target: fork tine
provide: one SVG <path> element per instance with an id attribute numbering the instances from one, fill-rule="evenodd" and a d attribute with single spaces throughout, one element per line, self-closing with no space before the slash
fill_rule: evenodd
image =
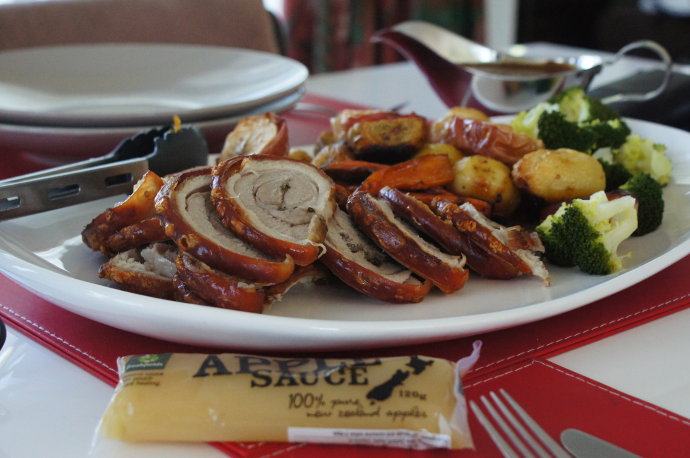
<path id="1" fill-rule="evenodd" d="M 547 458 L 550 456 L 536 440 L 528 433 L 506 406 L 504 402 L 492 391 L 490 395 L 503 414 L 523 438 L 532 448 L 540 458 Z"/>
<path id="2" fill-rule="evenodd" d="M 499 391 L 508 402 L 513 409 L 539 438 L 546 447 L 558 458 L 570 458 L 570 455 L 544 431 L 538 424 L 504 389 L 500 389 Z"/>
<path id="3" fill-rule="evenodd" d="M 510 428 L 494 408 L 485 396 L 481 396 L 480 399 L 484 405 L 489 414 L 494 420 L 502 431 L 509 439 L 513 445 L 517 447 L 524 457 L 533 458 L 534 456 L 517 436 L 514 431 Z M 495 399 L 495 394 L 493 391 L 489 393 Z"/>
<path id="4" fill-rule="evenodd" d="M 514 450 L 510 447 L 496 430 L 474 401 L 470 401 L 470 407 L 479 422 L 484 428 L 497 447 L 504 457 L 509 458 L 517 458 L 518 456 Z"/>

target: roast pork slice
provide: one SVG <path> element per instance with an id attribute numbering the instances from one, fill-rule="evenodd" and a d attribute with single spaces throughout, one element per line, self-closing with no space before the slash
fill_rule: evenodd
<path id="1" fill-rule="evenodd" d="M 176 260 L 178 279 L 187 286 L 188 290 L 204 302 L 217 307 L 257 313 L 262 313 L 266 299 L 266 295 L 262 287 L 237 277 L 226 274 L 217 270 L 188 254 L 183 251 Z"/>
<path id="2" fill-rule="evenodd" d="M 313 263 L 324 250 L 322 243 L 326 235 L 326 224 L 333 214 L 335 207 L 334 184 L 323 172 L 309 164 L 288 159 L 279 159 L 266 156 L 251 156 L 223 162 L 215 166 L 211 197 L 222 222 L 238 236 L 259 250 L 277 256 L 288 255 L 294 259 L 295 264 L 303 266 Z"/>
<path id="3" fill-rule="evenodd" d="M 110 252 L 116 253 L 139 247 L 153 243 L 164 241 L 168 239 L 159 218 L 155 216 L 153 216 L 125 227 L 116 232 L 109 237 L 106 242 L 106 246 Z"/>
<path id="4" fill-rule="evenodd" d="M 274 284 L 284 282 L 294 271 L 294 263 L 289 256 L 272 257 L 261 252 L 237 237 L 222 224 L 211 202 L 210 191 L 212 176 L 210 166 L 184 172 L 170 178 L 156 197 L 156 209 L 164 223 L 166 233 L 177 245 L 180 250 L 189 254 L 220 271 L 262 284 Z"/>
<path id="5" fill-rule="evenodd" d="M 549 284 L 549 273 L 540 257 L 544 250 L 538 236 L 518 226 L 506 227 L 490 220 L 470 203 L 465 203 L 459 206 L 449 202 L 436 202 L 434 210 L 439 214 L 451 221 L 461 236 L 467 248 L 464 252 L 468 258 L 469 265 L 480 274 L 490 278 L 508 279 L 523 275 L 534 275 L 542 279 L 545 284 Z"/>
<path id="6" fill-rule="evenodd" d="M 363 192 L 355 192 L 348 201 L 348 210 L 356 225 L 380 247 L 393 258 L 417 274 L 429 280 L 443 292 L 448 293 L 455 291 L 463 287 L 469 275 L 468 271 L 464 268 L 465 262 L 464 256 L 457 256 L 444 253 L 434 245 L 421 238 L 410 225 L 396 216 L 387 201 Z"/>
<path id="7" fill-rule="evenodd" d="M 134 187 L 133 193 L 125 200 L 106 210 L 94 218 L 82 231 L 82 239 L 89 248 L 107 255 L 113 254 L 107 244 L 109 237 L 125 227 L 136 223 L 155 215 L 154 206 L 154 199 L 156 194 L 163 185 L 163 180 L 152 171 L 148 171 Z"/>
<path id="8" fill-rule="evenodd" d="M 188 288 L 186 284 L 182 280 L 177 272 L 172 279 L 174 290 L 173 296 L 175 300 L 179 302 L 183 302 L 200 305 L 208 305 L 204 300 L 195 293 Z"/>
<path id="9" fill-rule="evenodd" d="M 288 155 L 288 133 L 285 121 L 271 113 L 252 116 L 242 119 L 226 138 L 220 157 L 220 162 L 237 156 L 260 154 L 282 157 Z"/>
<path id="10" fill-rule="evenodd" d="M 168 299 L 174 297 L 174 290 L 172 279 L 176 271 L 175 262 L 178 252 L 173 246 L 162 243 L 155 243 L 142 249 L 131 249 L 117 254 L 100 267 L 99 274 L 101 278 L 106 278 L 116 283 L 124 290 L 150 296 Z"/>
<path id="11" fill-rule="evenodd" d="M 512 258 L 506 259 L 494 253 L 484 239 L 477 238 L 459 230 L 455 227 L 450 219 L 442 218 L 434 213 L 429 206 L 409 194 L 396 189 L 385 187 L 379 192 L 379 196 L 387 201 L 396 215 L 404 220 L 438 244 L 448 253 L 455 255 L 462 255 L 466 257 L 468 267 L 482 276 L 489 278 L 509 279 L 521 275 L 520 271 L 515 265 L 516 260 Z M 433 205 L 438 205 L 439 201 L 435 201 Z"/>
<path id="12" fill-rule="evenodd" d="M 421 281 L 409 270 L 397 263 L 372 243 L 356 228 L 348 215 L 338 208 L 328 224 L 328 233 L 325 241 L 326 253 L 321 257 L 320 262 L 345 283 L 357 291 L 371 297 L 384 301 L 396 303 L 421 302 L 431 288 L 431 282 L 425 280 Z"/>

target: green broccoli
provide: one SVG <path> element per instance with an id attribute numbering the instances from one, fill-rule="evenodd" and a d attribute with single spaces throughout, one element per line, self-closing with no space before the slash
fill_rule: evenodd
<path id="1" fill-rule="evenodd" d="M 617 119 L 621 118 L 614 110 L 605 105 L 600 101 L 587 95 L 581 87 L 573 87 L 556 95 L 549 100 L 550 103 L 559 105 L 559 109 L 566 117 L 566 119 L 572 122 L 581 123 L 596 120 L 604 121 Z"/>
<path id="2" fill-rule="evenodd" d="M 599 161 L 603 168 L 605 175 L 606 184 L 605 191 L 611 191 L 617 189 L 631 178 L 632 174 L 625 169 L 622 165 L 615 162 L 613 156 L 612 149 L 608 147 L 596 149 L 596 151 L 591 155 Z"/>
<path id="3" fill-rule="evenodd" d="M 605 121 L 595 120 L 590 122 L 585 125 L 581 125 L 581 128 L 585 128 L 591 130 L 595 138 L 595 149 L 607 147 L 617 148 L 624 144 L 628 136 L 631 132 L 629 126 L 622 120 L 616 119 Z"/>
<path id="4" fill-rule="evenodd" d="M 540 116 L 538 122 L 538 136 L 544 143 L 545 147 L 549 149 L 568 148 L 583 152 L 589 152 L 595 147 L 595 137 L 594 132 L 589 129 L 582 128 L 576 123 L 568 121 L 563 113 L 556 111 L 545 111 Z"/>
<path id="5" fill-rule="evenodd" d="M 648 174 L 644 173 L 638 173 L 624 184 L 620 188 L 630 193 L 637 200 L 638 227 L 632 235 L 641 236 L 656 230 L 661 224 L 663 216 L 664 204 L 662 193 L 662 186 Z"/>
<path id="6" fill-rule="evenodd" d="M 527 135 L 533 138 L 539 138 L 538 126 L 538 122 L 541 116 L 545 112 L 549 112 L 558 111 L 558 105 L 543 102 L 533 107 L 532 109 L 518 113 L 511 124 L 515 132 Z"/>
<path id="7" fill-rule="evenodd" d="M 563 203 L 556 213 L 546 218 L 536 229 L 545 247 L 547 258 L 553 263 L 565 266 L 577 265 L 584 273 L 603 275 L 612 273 L 622 268 L 622 262 L 617 253 L 618 247 L 622 241 L 628 238 L 637 228 L 637 213 L 635 209 L 635 199 L 629 195 L 609 201 L 605 192 L 601 191 L 592 195 L 588 200 L 576 199 L 569 203 Z"/>
<path id="8" fill-rule="evenodd" d="M 641 172 L 647 173 L 662 185 L 666 185 L 670 180 L 672 165 L 665 153 L 666 147 L 661 144 L 656 144 L 635 134 L 630 134 L 623 145 L 618 149 L 613 151 L 614 161 L 624 166 L 630 173 L 635 174 Z"/>

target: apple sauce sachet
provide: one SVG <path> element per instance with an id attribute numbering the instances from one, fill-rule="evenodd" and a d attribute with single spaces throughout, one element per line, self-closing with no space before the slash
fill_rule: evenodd
<path id="1" fill-rule="evenodd" d="M 481 343 L 476 341 L 472 355 L 457 362 L 418 355 L 382 358 L 282 358 L 237 354 L 193 354 L 171 353 L 130 356 L 118 358 L 120 380 L 99 427 L 100 434 L 109 438 L 135 442 L 150 441 L 222 442 L 233 441 L 310 442 L 337 444 L 358 444 L 416 449 L 459 449 L 473 446 L 467 420 L 467 409 L 460 378 L 477 360 Z"/>

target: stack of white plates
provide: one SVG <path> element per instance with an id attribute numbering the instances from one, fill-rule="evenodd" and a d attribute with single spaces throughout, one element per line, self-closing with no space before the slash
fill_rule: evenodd
<path id="1" fill-rule="evenodd" d="M 0 52 L 0 150 L 27 151 L 57 162 L 102 154 L 110 150 L 122 139 L 144 129 L 171 123 L 173 115 L 178 115 L 184 123 L 196 125 L 204 132 L 213 150 L 237 121 L 245 116 L 271 111 L 280 112 L 289 109 L 301 98 L 308 72 L 302 64 L 287 58 L 267 53 L 223 47 L 153 44 L 102 44 L 63 46 L 25 49 Z"/>

